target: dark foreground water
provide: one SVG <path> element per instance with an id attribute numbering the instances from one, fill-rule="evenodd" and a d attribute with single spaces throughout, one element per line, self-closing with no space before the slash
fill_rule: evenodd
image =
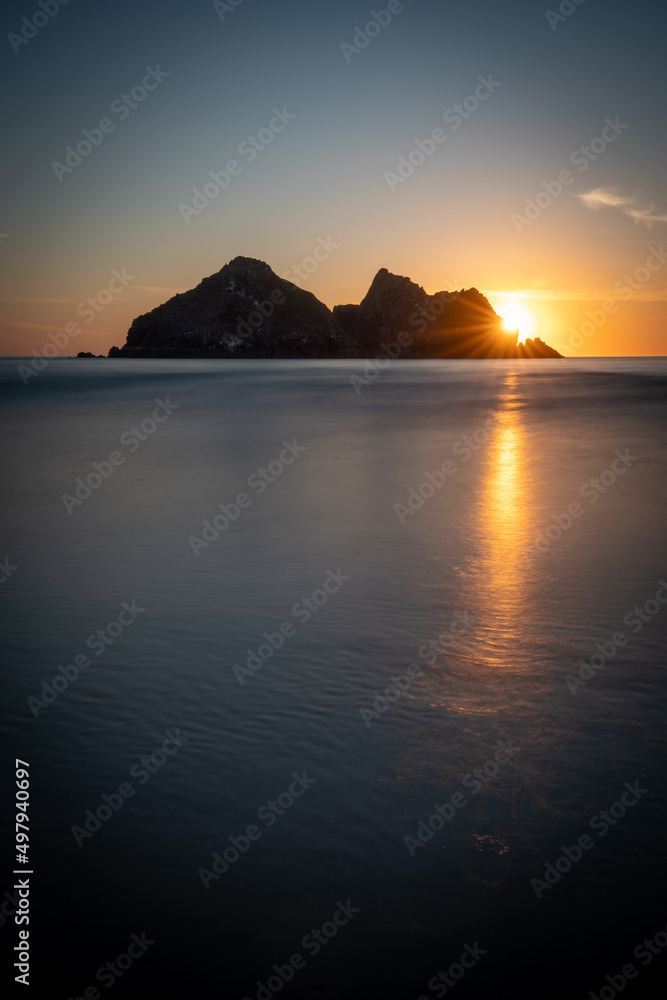
<path id="1" fill-rule="evenodd" d="M 3 362 L 4 576 L 4 801 L 12 803 L 14 757 L 30 763 L 30 953 L 33 996 L 167 998 L 478 998 L 659 997 L 667 965 L 664 863 L 666 750 L 664 641 L 667 607 L 665 448 L 667 364 L 655 360 L 395 363 L 365 386 L 361 363 L 53 361 L 25 387 L 12 360 Z M 2 938 L 9 951 L 16 942 L 11 847 L 3 854 Z"/>

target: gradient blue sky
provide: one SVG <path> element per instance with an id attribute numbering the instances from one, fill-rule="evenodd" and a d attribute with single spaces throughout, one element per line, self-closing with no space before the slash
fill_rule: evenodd
<path id="1" fill-rule="evenodd" d="M 409 276 L 429 290 L 476 285 L 500 307 L 507 292 L 532 313 L 538 334 L 567 354 L 667 354 L 667 265 L 644 270 L 645 261 L 667 236 L 664 109 L 666 9 L 658 0 L 629 5 L 618 0 L 585 0 L 552 31 L 542 2 L 411 0 L 349 64 L 340 49 L 383 3 L 244 0 L 221 20 L 211 2 L 71 0 L 16 53 L 7 37 L 39 10 L 38 3 L 11 0 L 3 5 L 2 84 L 4 127 L 0 258 L 2 262 L 2 353 L 28 353 L 73 320 L 85 331 L 60 353 L 103 352 L 122 343 L 131 320 L 240 255 L 262 258 L 281 275 L 310 255 L 319 238 L 341 244 L 302 284 L 329 305 L 360 300 L 380 266 Z M 243 170 L 188 226 L 177 207 L 235 157 Z M 116 129 L 60 183 L 51 166 L 106 116 Z M 391 189 L 384 175 L 439 126 L 449 137 L 405 182 Z M 575 178 L 559 198 L 519 232 L 512 218 L 561 171 L 569 168 Z M 275 106 L 297 116 L 250 164 L 236 152 L 239 143 L 268 124 Z M 109 106 L 159 64 L 169 76 L 122 122 Z M 502 84 L 456 131 L 442 121 L 443 112 L 473 93 L 481 75 Z M 125 269 L 134 278 L 89 324 L 76 315 L 77 304 L 106 287 L 113 271 Z M 569 162 L 571 153 L 601 134 L 606 117 L 628 126 L 583 173 Z M 573 333 L 611 299 L 618 306 L 573 348 Z M 631 295 L 619 290 L 626 274 L 635 276 Z"/>

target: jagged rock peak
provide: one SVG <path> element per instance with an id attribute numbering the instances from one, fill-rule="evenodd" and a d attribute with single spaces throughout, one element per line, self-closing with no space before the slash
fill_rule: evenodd
<path id="1" fill-rule="evenodd" d="M 392 289 L 403 292 L 409 289 L 414 289 L 415 291 L 426 295 L 423 288 L 414 282 L 408 277 L 397 275 L 382 267 L 377 273 L 372 281 L 368 292 L 365 298 L 368 298 L 371 294 L 386 293 Z"/>
<path id="2" fill-rule="evenodd" d="M 271 267 L 265 262 L 259 259 L 242 256 L 237 256 L 221 268 L 221 270 L 244 268 L 251 270 L 273 273 Z"/>

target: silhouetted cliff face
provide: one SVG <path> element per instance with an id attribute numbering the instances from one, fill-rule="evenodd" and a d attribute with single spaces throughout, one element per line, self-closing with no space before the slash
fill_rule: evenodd
<path id="1" fill-rule="evenodd" d="M 412 342 L 403 346 L 401 357 L 430 358 L 516 357 L 517 334 L 507 332 L 486 298 L 474 288 L 451 293 L 441 292 L 431 295 L 408 278 L 394 275 L 382 268 L 375 277 L 367 294 L 359 305 L 334 307 L 333 316 L 359 345 L 363 355 L 380 351 L 383 345 L 395 341 L 401 332 L 409 334 Z"/>
<path id="2" fill-rule="evenodd" d="M 312 294 L 277 276 L 267 264 L 251 258 L 237 257 L 215 274 L 202 280 L 196 288 L 176 296 L 132 322 L 125 345 L 120 351 L 112 349 L 110 356 L 146 357 L 331 358 L 358 356 L 355 345 L 334 320 L 329 309 Z"/>
<path id="3" fill-rule="evenodd" d="M 239 256 L 213 276 L 205 279 L 194 289 L 178 295 L 133 322 L 123 349 L 112 348 L 109 356 L 140 357 L 321 358 L 372 357 L 389 345 L 398 343 L 400 358 L 504 358 L 561 357 L 538 338 L 517 347 L 517 333 L 508 333 L 486 298 L 476 288 L 430 295 L 408 278 L 395 275 L 383 268 L 378 272 L 360 305 L 335 306 L 332 312 L 312 294 L 277 276 L 265 262 Z"/>
<path id="4" fill-rule="evenodd" d="M 362 347 L 362 352 L 380 350 L 382 342 L 394 340 L 402 331 L 414 334 L 419 318 L 428 314 L 429 297 L 423 289 L 408 278 L 391 274 L 387 269 L 383 268 L 376 275 L 365 297 L 359 305 L 334 306 L 333 317 Z"/>

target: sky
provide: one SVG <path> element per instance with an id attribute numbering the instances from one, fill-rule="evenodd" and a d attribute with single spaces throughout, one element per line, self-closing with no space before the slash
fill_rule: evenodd
<path id="1" fill-rule="evenodd" d="M 212 274 L 238 255 L 259 258 L 330 305 L 360 301 L 380 267 L 409 277 L 430 292 L 475 286 L 502 312 L 521 317 L 520 334 L 538 335 L 567 356 L 667 355 L 667 185 L 664 119 L 666 10 L 660 0 L 563 0 L 549 9 L 542 0 L 414 0 L 382 2 L 305 0 L 133 0 L 4 0 L 0 67 L 3 123 L 0 229 L 0 353 L 30 355 L 55 342 L 63 355 L 121 347 L 132 319 Z"/>

